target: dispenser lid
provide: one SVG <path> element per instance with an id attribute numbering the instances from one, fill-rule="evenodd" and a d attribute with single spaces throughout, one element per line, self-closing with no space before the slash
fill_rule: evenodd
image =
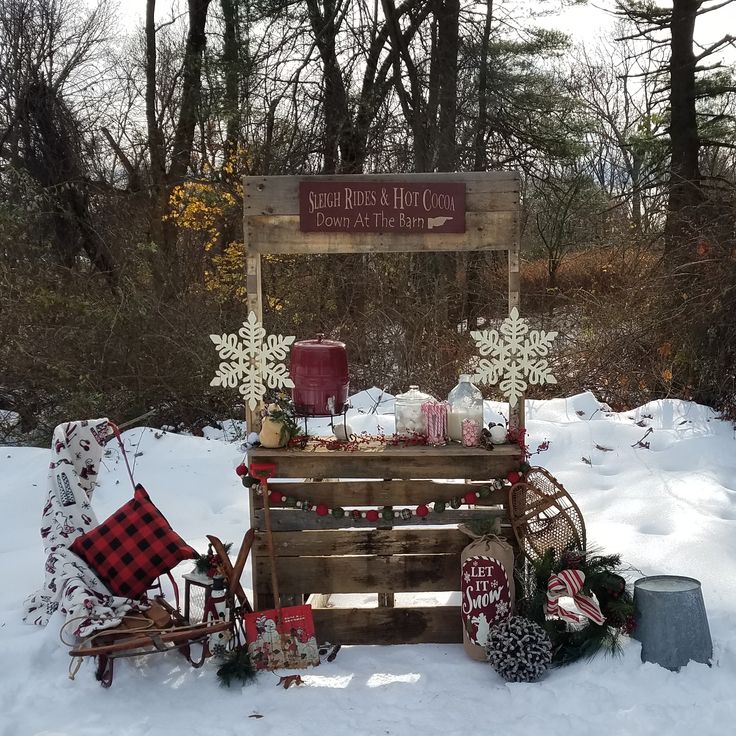
<path id="1" fill-rule="evenodd" d="M 396 396 L 396 401 L 402 404 L 421 404 L 427 401 L 434 401 L 435 399 L 430 395 L 420 391 L 418 385 L 410 385 L 409 389 L 406 393 L 401 393 Z"/>
<path id="2" fill-rule="evenodd" d="M 295 347 L 303 348 L 308 350 L 313 349 L 331 349 L 338 348 L 341 350 L 345 350 L 345 343 L 335 340 L 325 338 L 323 333 L 318 333 L 317 337 L 315 338 L 296 341 L 292 347 L 292 352 Z"/>

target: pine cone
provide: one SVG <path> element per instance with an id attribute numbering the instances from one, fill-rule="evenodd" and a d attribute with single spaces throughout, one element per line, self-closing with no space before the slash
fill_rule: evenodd
<path id="1" fill-rule="evenodd" d="M 537 624 L 521 616 L 515 616 L 491 629 L 486 647 L 489 663 L 504 680 L 511 682 L 532 682 L 539 679 L 551 663 L 552 657 L 552 644 L 546 632 Z"/>

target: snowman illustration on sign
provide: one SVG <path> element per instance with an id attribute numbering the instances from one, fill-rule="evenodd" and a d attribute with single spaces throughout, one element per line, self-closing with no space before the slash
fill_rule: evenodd
<path id="1" fill-rule="evenodd" d="M 485 646 L 487 643 L 490 631 L 490 624 L 484 613 L 481 612 L 476 616 L 470 619 L 471 623 L 477 627 L 476 629 L 475 638 L 478 645 Z"/>

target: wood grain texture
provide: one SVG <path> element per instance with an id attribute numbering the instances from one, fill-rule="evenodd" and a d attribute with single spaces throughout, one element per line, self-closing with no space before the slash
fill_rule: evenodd
<path id="1" fill-rule="evenodd" d="M 446 554 L 459 553 L 471 540 L 467 535 L 455 528 L 401 528 L 392 530 L 370 529 L 298 531 L 274 533 L 274 542 L 275 554 L 280 557 L 351 555 L 433 554 Z M 253 551 L 258 554 L 267 554 L 265 534 L 258 532 L 256 536 Z"/>
<path id="2" fill-rule="evenodd" d="M 397 644 L 432 643 L 460 643 L 462 639 L 462 626 L 459 606 L 435 606 L 431 607 L 392 608 L 359 608 L 341 609 L 333 608 L 313 608 L 313 617 L 318 640 L 349 645 L 378 644 L 388 645 Z"/>
<path id="3" fill-rule="evenodd" d="M 466 231 L 462 233 L 434 233 L 430 232 L 396 233 L 301 232 L 299 228 L 299 217 L 295 215 L 273 216 L 250 216 L 246 218 L 245 226 L 251 252 L 280 255 L 299 254 L 327 254 L 401 252 L 446 252 L 508 250 L 515 242 L 518 214 L 512 210 L 505 212 L 466 212 Z"/>
<path id="4" fill-rule="evenodd" d="M 327 176 L 304 176 L 244 177 L 244 216 L 259 215 L 299 215 L 299 181 L 306 180 L 316 182 L 339 181 L 351 182 L 394 183 L 441 182 L 466 183 L 466 211 L 488 211 L 518 208 L 520 184 L 518 172 L 468 172 L 462 173 L 419 174 Z"/>
<path id="5" fill-rule="evenodd" d="M 379 555 L 324 557 L 276 557 L 276 569 L 281 594 L 400 592 L 454 591 L 460 589 L 460 565 L 459 554 L 415 555 L 399 555 L 389 556 Z M 256 556 L 253 566 L 259 569 L 259 578 L 262 582 L 257 593 L 271 593 L 271 586 L 262 578 L 270 571 L 270 562 L 266 557 Z"/>
<path id="6" fill-rule="evenodd" d="M 269 489 L 290 496 L 315 503 L 324 503 L 331 507 L 338 505 L 345 507 L 357 506 L 414 505 L 431 501 L 448 501 L 452 498 L 483 487 L 488 488 L 488 483 L 479 482 L 471 483 L 442 483 L 429 480 L 405 480 L 385 481 L 376 480 L 372 481 L 351 481 L 269 482 Z M 498 505 L 506 502 L 508 494 L 505 490 L 492 490 L 491 495 L 478 501 L 483 505 Z"/>
<path id="7" fill-rule="evenodd" d="M 269 450 L 265 448 L 253 448 L 249 454 L 249 462 L 263 462 L 277 464 L 276 478 L 315 478 L 442 479 L 488 480 L 506 475 L 509 471 L 517 468 L 519 461 L 519 447 L 508 445 L 490 451 L 473 448 L 385 447 L 352 452 L 308 449 L 302 450 Z"/>
<path id="8" fill-rule="evenodd" d="M 502 526 L 507 518 L 507 511 L 502 507 L 480 507 L 472 509 L 447 510 L 441 514 L 431 514 L 423 519 L 415 516 L 407 520 L 395 519 L 390 522 L 372 522 L 365 519 L 355 519 L 346 517 L 339 519 L 329 516 L 319 516 L 315 513 L 289 509 L 271 509 L 272 530 L 277 531 L 290 531 L 309 530 L 394 528 L 413 527 L 426 527 L 467 523 L 479 520 L 501 519 Z M 263 510 L 256 510 L 254 515 L 256 529 L 264 529 Z"/>

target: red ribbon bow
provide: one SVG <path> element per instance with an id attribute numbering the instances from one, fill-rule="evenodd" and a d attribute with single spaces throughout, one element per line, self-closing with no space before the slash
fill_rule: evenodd
<path id="1" fill-rule="evenodd" d="M 594 599 L 581 593 L 585 579 L 584 573 L 579 570 L 569 569 L 551 575 L 548 583 L 547 594 L 547 601 L 545 607 L 545 615 L 552 617 L 558 617 L 563 620 L 573 623 L 580 623 L 583 619 L 572 611 L 566 609 L 559 605 L 558 598 L 565 596 L 572 597 L 577 607 L 582 614 L 593 622 L 600 625 L 606 620 L 602 613 L 598 604 Z"/>

